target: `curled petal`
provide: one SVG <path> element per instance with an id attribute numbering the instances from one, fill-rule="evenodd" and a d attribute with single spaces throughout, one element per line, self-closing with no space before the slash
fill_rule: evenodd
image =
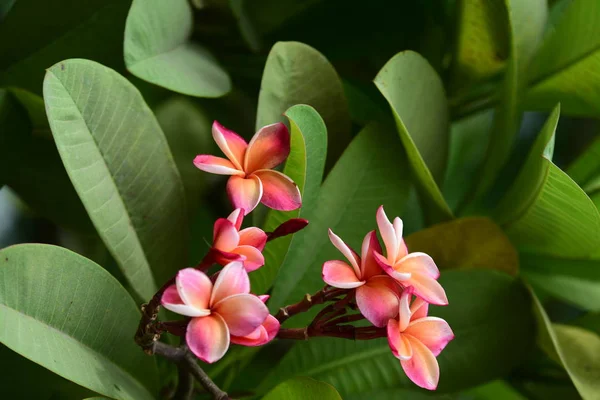
<path id="1" fill-rule="evenodd" d="M 392 352 L 395 357 L 401 360 L 409 360 L 412 356 L 412 347 L 407 337 L 401 331 L 399 327 L 399 322 L 394 319 L 390 319 L 387 324 L 387 333 L 388 343 Z"/>
<path id="2" fill-rule="evenodd" d="M 258 228 L 254 227 L 250 227 L 240 231 L 239 234 L 240 236 L 239 245 L 246 245 L 254 247 L 261 251 L 263 250 L 267 240 L 267 236 L 265 232 Z"/>
<path id="3" fill-rule="evenodd" d="M 243 221 L 244 215 L 244 210 L 242 209 L 236 208 L 227 218 L 235 227 L 238 232 L 240 229 Z"/>
<path id="4" fill-rule="evenodd" d="M 403 369 L 407 375 L 416 385 L 429 390 L 436 390 L 439 380 L 439 366 L 435 357 L 431 351 L 422 343 L 417 339 L 409 335 L 406 335 L 412 348 L 412 357 L 408 360 L 401 360 L 401 364 Z"/>
<path id="5" fill-rule="evenodd" d="M 252 138 L 248 146 L 244 162 L 244 170 L 249 174 L 260 169 L 268 169 L 273 168 L 282 163 L 288 157 L 290 150 L 290 136 L 287 127 L 282 123 L 275 123 L 261 128 Z"/>
<path id="6" fill-rule="evenodd" d="M 296 184 L 287 176 L 277 171 L 265 169 L 254 171 L 253 175 L 259 178 L 262 184 L 263 190 L 263 195 L 261 202 L 270 208 L 277 210 L 288 211 L 298 209 L 302 204 L 300 191 Z"/>
<path id="7" fill-rule="evenodd" d="M 412 321 L 405 331 L 405 333 L 414 337 L 424 344 L 432 352 L 434 356 L 438 355 L 454 337 L 454 334 L 449 325 L 445 320 L 435 317 L 427 317 Z"/>
<path id="8" fill-rule="evenodd" d="M 288 235 L 293 234 L 305 228 L 309 224 L 308 220 L 300 218 L 293 218 L 284 222 L 277 227 L 274 231 L 269 234 L 269 240 L 273 240 L 280 237 Z"/>
<path id="9" fill-rule="evenodd" d="M 379 253 L 375 251 L 374 253 L 375 259 L 379 265 L 383 270 L 386 273 L 390 276 L 403 284 L 410 279 L 411 275 L 410 273 L 402 272 L 395 269 L 396 266 L 393 266 L 389 264 L 388 260 Z"/>
<path id="10" fill-rule="evenodd" d="M 368 320 L 374 325 L 378 327 L 382 327 L 386 325 L 389 320 L 396 317 L 398 313 L 398 306 L 397 284 L 390 278 L 386 276 L 375 276 L 370 279 L 362 286 L 356 288 L 356 301 L 359 309 L 364 316 Z"/>
<path id="11" fill-rule="evenodd" d="M 259 203 L 263 195 L 263 189 L 261 181 L 255 176 L 251 176 L 248 178 L 244 178 L 237 176 L 233 176 L 229 178 L 226 189 L 230 200 L 235 208 L 240 208 L 244 210 L 244 215 L 246 215 L 252 211 Z"/>
<path id="12" fill-rule="evenodd" d="M 213 285 L 210 279 L 205 273 L 192 268 L 186 268 L 178 272 L 176 279 L 176 284 L 179 295 L 185 304 L 189 305 L 201 310 L 207 310 L 209 307 L 209 302 L 213 286 Z"/>
<path id="13" fill-rule="evenodd" d="M 366 280 L 375 275 L 383 274 L 383 271 L 375 259 L 374 252 L 381 253 L 381 247 L 377 238 L 376 232 L 373 230 L 366 235 L 363 241 L 361 252 L 361 261 L 360 265 L 361 271 L 361 277 Z"/>
<path id="14" fill-rule="evenodd" d="M 244 267 L 247 272 L 251 272 L 259 268 L 264 265 L 265 261 L 263 256 L 260 250 L 252 246 L 239 246 L 232 251 L 233 253 L 238 254 L 244 257 L 244 262 L 243 260 Z"/>
<path id="15" fill-rule="evenodd" d="M 330 229 L 329 228 L 328 232 L 330 240 L 332 243 L 347 259 L 349 261 L 355 272 L 356 277 L 360 279 L 362 274 L 360 268 L 359 263 L 361 262 L 359 257 L 354 250 L 349 247 L 345 242 Z"/>
<path id="16" fill-rule="evenodd" d="M 405 256 L 398 262 L 399 266 L 398 268 L 405 272 L 413 273 L 414 272 L 426 275 L 434 279 L 438 279 L 440 274 L 439 270 L 436 265 L 432 258 L 428 255 L 424 253 L 420 252 L 415 252 Z"/>
<path id="17" fill-rule="evenodd" d="M 215 141 L 219 147 L 234 165 L 239 170 L 243 170 L 243 161 L 248 145 L 244 139 L 234 132 L 226 128 L 215 120 L 212 126 L 212 134 Z"/>
<path id="18" fill-rule="evenodd" d="M 186 341 L 191 351 L 199 358 L 203 361 L 208 363 L 212 363 L 221 359 L 229 348 L 230 340 L 230 334 L 227 326 L 222 317 L 217 314 L 213 314 L 209 316 L 197 318 L 193 318 L 188 325 L 186 333 Z"/>
<path id="19" fill-rule="evenodd" d="M 268 315 L 264 323 L 252 333 L 248 335 L 242 337 L 236 336 L 231 336 L 231 342 L 237 344 L 247 346 L 260 346 L 265 344 L 272 340 L 276 336 L 278 332 L 280 327 L 280 323 L 275 317 Z"/>
<path id="20" fill-rule="evenodd" d="M 411 320 L 415 320 L 426 317 L 428 313 L 428 307 L 429 303 L 428 303 L 424 300 L 422 298 L 416 297 L 410 306 Z"/>
<path id="21" fill-rule="evenodd" d="M 246 174 L 236 167 L 233 163 L 226 159 L 209 155 L 199 155 L 195 157 L 193 162 L 196 167 L 206 172 L 222 175 L 238 175 L 243 176 Z"/>
<path id="22" fill-rule="evenodd" d="M 411 320 L 410 299 L 411 301 L 413 291 L 412 287 L 407 287 L 403 292 L 400 298 L 399 305 L 398 322 L 399 320 L 399 328 L 402 333 L 408 326 Z"/>
<path id="23" fill-rule="evenodd" d="M 324 263 L 323 266 L 322 277 L 325 282 L 331 286 L 344 289 L 352 289 L 364 285 L 365 282 L 358 279 L 353 268 L 346 263 L 340 260 L 332 260 Z"/>
<path id="24" fill-rule="evenodd" d="M 384 210 L 383 206 L 379 206 L 376 216 L 377 224 L 385 246 L 386 248 L 387 259 L 389 264 L 394 264 L 397 258 L 398 248 L 398 244 L 396 236 L 396 232 L 393 225 L 389 220 Z"/>
<path id="25" fill-rule="evenodd" d="M 241 262 L 236 261 L 228 264 L 221 270 L 215 282 L 210 301 L 211 306 L 213 306 L 224 298 L 238 294 L 247 294 L 250 290 L 250 283 L 248 275 Z"/>
<path id="26" fill-rule="evenodd" d="M 170 285 L 165 291 L 162 296 L 161 301 L 162 305 L 167 309 L 178 314 L 191 317 L 198 317 L 205 316 L 210 314 L 210 310 L 206 310 L 198 309 L 193 306 L 185 304 L 179 295 L 176 285 Z"/>
<path id="27" fill-rule="evenodd" d="M 224 266 L 234 261 L 238 261 L 243 262 L 245 261 L 245 256 L 231 252 L 226 252 L 213 248 L 210 250 L 210 254 L 213 258 L 214 262 Z"/>
<path id="28" fill-rule="evenodd" d="M 412 273 L 411 278 L 403 283 L 408 286 L 412 286 L 414 289 L 414 294 L 431 304 L 440 305 L 448 305 L 448 300 L 443 287 L 436 280 L 426 275 L 417 273 Z"/>
<path id="29" fill-rule="evenodd" d="M 267 294 L 263 295 L 258 295 L 257 297 L 264 303 L 266 303 L 270 297 L 270 295 L 266 295 Z"/>
<path id="30" fill-rule="evenodd" d="M 219 218 L 214 224 L 213 233 L 213 248 L 226 252 L 229 252 L 233 249 L 238 245 L 240 240 L 240 236 L 237 230 L 232 222 L 227 219 L 223 218 Z"/>
<path id="31" fill-rule="evenodd" d="M 264 322 L 268 314 L 268 309 L 258 297 L 248 294 L 238 294 L 225 298 L 214 305 L 213 311 L 218 314 L 224 319 L 231 334 L 237 336 L 244 336 L 250 334 Z"/>

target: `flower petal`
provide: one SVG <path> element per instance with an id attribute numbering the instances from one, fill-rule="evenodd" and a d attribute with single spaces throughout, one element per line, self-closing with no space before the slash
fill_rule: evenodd
<path id="1" fill-rule="evenodd" d="M 231 252 L 234 248 L 238 246 L 240 240 L 240 236 L 237 230 L 232 222 L 227 219 L 223 218 L 218 218 L 214 225 L 213 232 L 213 248 L 225 252 Z"/>
<path id="2" fill-rule="evenodd" d="M 355 272 L 356 277 L 359 279 L 361 278 L 361 272 L 359 264 L 361 261 L 359 257 L 354 250 L 349 247 L 345 242 L 330 229 L 329 228 L 328 232 L 330 240 L 332 243 L 347 259 L 349 261 Z"/>
<path id="3" fill-rule="evenodd" d="M 410 300 L 411 300 L 413 291 L 412 286 L 404 289 L 400 298 L 399 305 L 398 319 L 399 323 L 399 328 L 402 333 L 408 326 L 411 320 Z"/>
<path id="4" fill-rule="evenodd" d="M 243 263 L 244 267 L 247 272 L 251 272 L 263 266 L 265 262 L 264 257 L 260 250 L 252 246 L 242 245 L 244 246 L 238 246 L 231 252 L 245 257 Z"/>
<path id="5" fill-rule="evenodd" d="M 238 294 L 224 298 L 213 306 L 213 311 L 218 314 L 224 319 L 231 334 L 237 336 L 244 336 L 250 334 L 264 322 L 269 313 L 267 308 L 263 302 L 256 296 L 248 294 Z"/>
<path id="6" fill-rule="evenodd" d="M 245 173 L 236 167 L 233 163 L 226 159 L 220 157 L 216 157 L 211 155 L 199 155 L 194 158 L 193 162 L 196 167 L 206 172 L 222 175 L 240 175 L 244 177 Z"/>
<path id="7" fill-rule="evenodd" d="M 344 289 L 352 289 L 364 285 L 365 281 L 361 281 L 356 277 L 356 273 L 352 267 L 345 262 L 340 260 L 333 260 L 323 263 L 322 279 L 331 286 Z"/>
<path id="8" fill-rule="evenodd" d="M 364 285 L 356 289 L 356 301 L 359 309 L 364 316 L 368 320 L 374 325 L 378 327 L 382 327 L 386 325 L 389 320 L 397 316 L 399 307 L 397 291 L 397 284 L 390 278 L 386 276 L 375 276 L 368 280 Z"/>
<path id="9" fill-rule="evenodd" d="M 448 323 L 443 319 L 436 317 L 427 317 L 412 321 L 404 332 L 416 338 L 431 350 L 434 356 L 438 355 L 454 337 L 454 334 Z"/>
<path id="10" fill-rule="evenodd" d="M 179 271 L 176 277 L 176 284 L 179 295 L 185 304 L 189 305 L 201 310 L 208 310 L 209 306 L 209 302 L 213 286 L 213 285 L 210 279 L 205 273 L 193 268 L 187 268 Z"/>
<path id="11" fill-rule="evenodd" d="M 361 261 L 360 265 L 361 271 L 361 277 L 366 280 L 375 275 L 383 274 L 383 271 L 375 259 L 374 252 L 381 253 L 381 247 L 376 235 L 376 231 L 374 230 L 366 235 L 363 241 L 361 252 Z"/>
<path id="12" fill-rule="evenodd" d="M 247 294 L 250 290 L 250 283 L 248 275 L 242 263 L 237 261 L 228 264 L 221 270 L 214 285 L 210 302 L 211 306 L 213 306 L 224 298 L 238 294 Z"/>
<path id="13" fill-rule="evenodd" d="M 244 139 L 234 132 L 226 128 L 218 122 L 214 120 L 212 127 L 212 134 L 215 141 L 220 148 L 238 170 L 243 170 L 243 161 L 248 145 Z"/>
<path id="14" fill-rule="evenodd" d="M 264 323 L 255 331 L 248 335 L 242 337 L 234 336 L 231 337 L 231 342 L 237 344 L 247 346 L 260 346 L 265 344 L 272 340 L 277 334 L 280 328 L 280 324 L 278 320 L 274 317 L 272 315 L 268 315 Z"/>
<path id="15" fill-rule="evenodd" d="M 186 333 L 186 342 L 192 352 L 203 361 L 208 363 L 212 363 L 221 359 L 229 348 L 230 340 L 230 334 L 227 326 L 222 317 L 217 314 L 213 314 L 209 316 L 197 318 L 193 318 L 188 325 Z"/>
<path id="16" fill-rule="evenodd" d="M 411 275 L 410 273 L 406 273 L 398 271 L 393 267 L 389 263 L 387 259 L 378 252 L 374 251 L 375 259 L 379 265 L 384 271 L 386 273 L 393 278 L 402 283 L 410 279 Z"/>
<path id="17" fill-rule="evenodd" d="M 263 196 L 261 200 L 267 207 L 277 210 L 288 211 L 298 209 L 302 204 L 300 191 L 296 184 L 287 176 L 275 170 L 262 169 L 254 172 L 252 176 L 257 176 L 261 181 L 263 189 Z"/>
<path id="18" fill-rule="evenodd" d="M 409 341 L 412 348 L 412 357 L 408 360 L 401 360 L 402 367 L 407 375 L 416 385 L 429 390 L 436 390 L 439 380 L 439 365 L 433 353 L 423 344 L 415 338 L 409 335 L 405 335 Z"/>
<path id="19" fill-rule="evenodd" d="M 431 304 L 440 305 L 448 305 L 448 300 L 443 287 L 436 280 L 426 275 L 418 273 L 412 273 L 411 278 L 403 283 L 406 286 L 412 286 L 414 289 L 414 294 Z"/>
<path id="20" fill-rule="evenodd" d="M 394 264 L 397 258 L 398 248 L 398 242 L 396 236 L 396 232 L 393 225 L 389 220 L 384 210 L 383 206 L 379 206 L 376 216 L 377 224 L 385 246 L 386 248 L 386 253 L 389 264 Z"/>
<path id="21" fill-rule="evenodd" d="M 238 232 L 240 229 L 243 221 L 244 215 L 244 210 L 239 208 L 236 208 L 227 218 L 235 227 Z"/>
<path id="22" fill-rule="evenodd" d="M 399 328 L 399 324 L 398 320 L 392 319 L 387 322 L 387 334 L 388 342 L 389 346 L 392 351 L 393 355 L 397 358 L 401 360 L 409 360 L 412 356 L 412 347 L 406 336 L 402 334 L 401 330 Z"/>
<path id="23" fill-rule="evenodd" d="M 404 240 L 402 237 L 403 231 L 403 224 L 402 220 L 397 216 L 394 220 L 393 224 L 396 235 L 398 246 L 396 256 L 396 260 L 400 259 L 408 254 L 408 250 Z"/>
<path id="24" fill-rule="evenodd" d="M 413 273 L 414 272 L 426 275 L 434 279 L 438 279 L 440 274 L 439 270 L 436 265 L 432 258 L 428 255 L 424 253 L 420 252 L 413 252 L 400 259 L 398 263 L 400 265 L 398 268 L 405 272 Z"/>
<path id="25" fill-rule="evenodd" d="M 263 250 L 267 240 L 267 236 L 265 232 L 258 228 L 254 227 L 250 227 L 240 231 L 239 234 L 240 236 L 239 245 L 246 245 L 254 247 L 261 251 Z"/>
<path id="26" fill-rule="evenodd" d="M 258 295 L 257 297 L 264 303 L 266 303 L 270 297 L 270 295 L 266 294 L 264 295 Z"/>
<path id="27" fill-rule="evenodd" d="M 290 150 L 290 136 L 287 127 L 282 123 L 275 123 L 264 127 L 258 130 L 251 140 L 248 146 L 244 163 L 244 169 L 248 175 L 257 170 L 274 168 L 283 162 L 289 154 Z"/>
<path id="28" fill-rule="evenodd" d="M 259 178 L 255 176 L 251 176 L 248 178 L 244 178 L 237 176 L 231 176 L 228 181 L 226 190 L 229 198 L 235 208 L 240 208 L 244 210 L 244 215 L 246 215 L 252 211 L 259 203 L 263 195 L 263 189 L 262 184 Z"/>
<path id="29" fill-rule="evenodd" d="M 224 266 L 234 261 L 238 261 L 242 262 L 245 261 L 245 256 L 238 254 L 230 252 L 225 252 L 211 247 L 211 254 L 215 262 L 219 264 Z"/>
<path id="30" fill-rule="evenodd" d="M 179 295 L 176 285 L 171 285 L 166 289 L 161 298 L 161 304 L 167 309 L 181 315 L 193 317 L 198 317 L 205 316 L 210 314 L 210 310 L 206 310 L 198 309 L 192 306 L 184 304 L 183 301 Z"/>
<path id="31" fill-rule="evenodd" d="M 411 320 L 415 320 L 426 317 L 428 313 L 428 309 L 429 303 L 428 303 L 420 297 L 416 297 L 413 301 L 410 307 Z"/>

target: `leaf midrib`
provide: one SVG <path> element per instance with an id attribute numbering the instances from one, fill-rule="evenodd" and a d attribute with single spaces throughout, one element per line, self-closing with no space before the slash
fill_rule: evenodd
<path id="1" fill-rule="evenodd" d="M 529 82 L 528 87 L 529 90 L 533 89 L 536 86 L 541 84 L 547 80 L 559 74 L 592 56 L 600 50 L 600 43 L 588 51 L 583 53 L 582 55 L 565 64 L 554 69 Z"/>
<path id="2" fill-rule="evenodd" d="M 84 342 L 78 340 L 74 337 L 69 335 L 53 326 L 48 324 L 44 321 L 39 320 L 28 314 L 0 302 L 0 307 L 14 312 L 23 317 L 31 320 L 64 337 L 68 340 L 72 341 L 80 345 L 93 354 L 111 365 L 115 366 L 121 373 L 131 378 L 136 385 L 149 395 L 150 399 L 152 396 L 148 389 L 133 375 L 129 371 L 119 364 L 106 357 L 101 353 L 94 349 Z M 44 367 L 50 370 L 58 375 L 63 376 L 61 373 L 44 364 Z M 16 351 L 24 357 L 29 359 L 30 358 Z M 30 359 L 33 362 L 37 362 Z"/>

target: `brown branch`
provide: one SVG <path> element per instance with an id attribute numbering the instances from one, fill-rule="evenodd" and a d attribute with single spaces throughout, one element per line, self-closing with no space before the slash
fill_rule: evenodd
<path id="1" fill-rule="evenodd" d="M 307 311 L 312 307 L 316 305 L 322 304 L 339 296 L 347 292 L 347 289 L 339 289 L 326 286 L 325 288 L 312 295 L 306 294 L 300 302 L 280 308 L 275 317 L 281 323 L 293 316 Z"/>
<path id="2" fill-rule="evenodd" d="M 155 341 L 152 347 L 152 353 L 157 354 L 173 362 L 190 374 L 201 384 L 206 391 L 212 395 L 214 400 L 231 400 L 227 393 L 220 389 L 204 371 L 198 364 L 194 355 L 190 353 L 186 346 L 174 347 L 161 342 Z"/>
<path id="3" fill-rule="evenodd" d="M 312 337 L 334 337 L 352 340 L 369 340 L 388 336 L 385 328 L 369 327 L 357 327 L 350 325 L 337 325 L 327 327 L 319 328 L 308 327 L 302 328 L 283 328 L 278 332 L 277 337 L 281 339 L 302 340 L 307 340 Z"/>

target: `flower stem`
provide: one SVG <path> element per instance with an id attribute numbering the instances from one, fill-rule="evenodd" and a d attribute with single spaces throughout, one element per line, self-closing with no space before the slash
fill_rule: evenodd
<path id="1" fill-rule="evenodd" d="M 339 296 L 347 292 L 347 289 L 339 289 L 326 286 L 325 288 L 312 295 L 306 294 L 302 300 L 297 303 L 280 308 L 275 317 L 280 323 L 282 323 L 293 316 L 307 311 L 312 307 L 316 305 L 322 304 Z"/>

